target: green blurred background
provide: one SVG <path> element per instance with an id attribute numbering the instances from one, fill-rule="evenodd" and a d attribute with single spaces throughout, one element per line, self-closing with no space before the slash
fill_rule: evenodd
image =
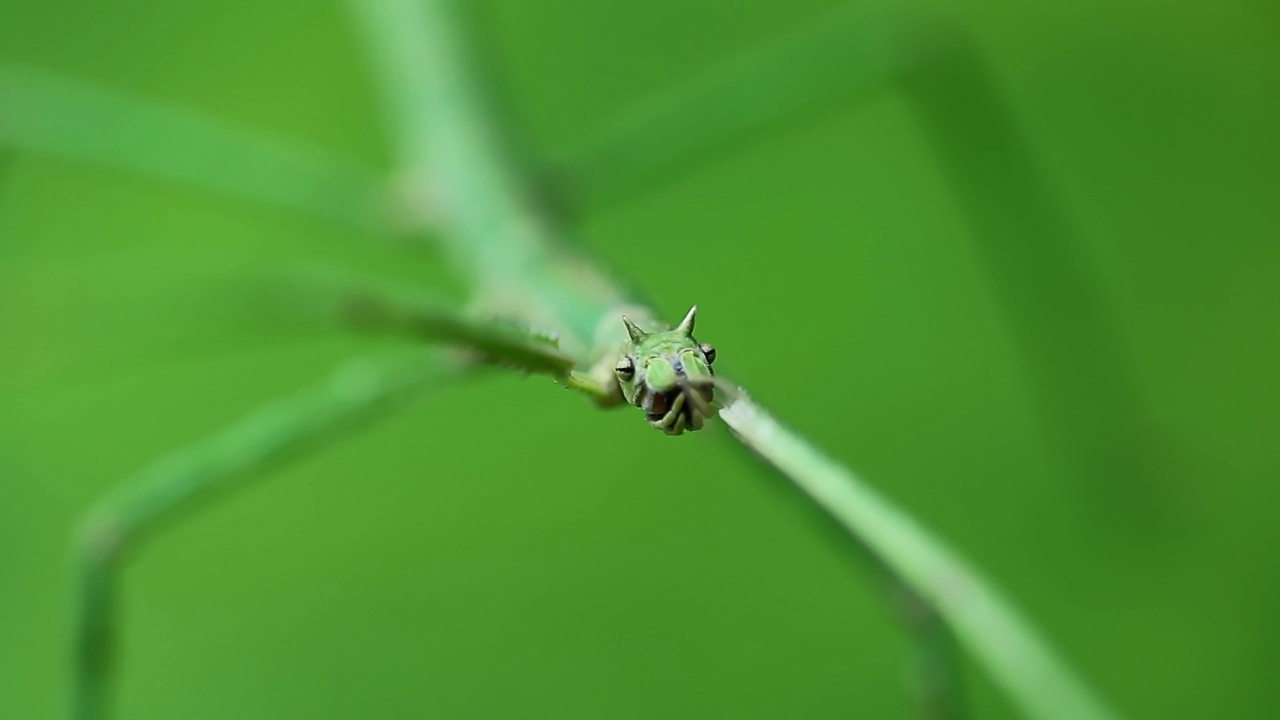
<path id="1" fill-rule="evenodd" d="M 1127 375 L 1108 379 L 1139 410 L 1097 430 L 1114 407 L 1036 388 L 1044 356 L 1026 350 L 1027 311 L 1000 288 L 1038 257 L 1038 237 L 1013 238 L 1030 249 L 1005 262 L 964 204 L 970 192 L 899 85 L 835 102 L 589 213 L 581 242 L 635 278 L 672 318 L 697 301 L 700 334 L 762 400 L 961 550 L 1008 591 L 1101 693 L 1132 718 L 1271 717 L 1280 711 L 1278 445 L 1280 62 L 1275 7 L 1221 2 L 985 2 L 957 8 L 1056 203 Z M 122 718 L 433 717 L 907 717 L 913 712 L 907 641 L 876 570 L 789 487 L 707 432 L 671 439 L 646 429 L 634 412 L 599 413 L 543 380 L 502 376 L 434 391 L 405 411 L 206 508 L 138 554 L 124 575 L 120 709 Z M 346 360 L 396 343 L 257 316 L 237 277 L 295 267 L 358 267 L 458 293 L 439 260 L 190 188 L 86 163 L 0 149 L 0 718 L 55 718 L 67 672 L 68 538 L 76 517 L 113 483 L 161 453 L 215 430 L 268 400 L 310 386 Z M 53 70 L 307 142 L 376 168 L 390 163 L 367 65 L 344 7 L 300 2 L 5 1 L 0 7 L 0 61 Z M 507 0 L 478 3 L 474 27 L 534 150 L 561 157 L 642 98 L 831 9 L 830 0 L 611 3 Z M 987 678 L 966 662 L 964 696 L 974 718 L 1015 715 Z"/>

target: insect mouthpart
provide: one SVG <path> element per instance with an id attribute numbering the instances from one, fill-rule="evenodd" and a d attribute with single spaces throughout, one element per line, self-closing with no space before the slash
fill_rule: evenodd
<path id="1" fill-rule="evenodd" d="M 678 388 L 663 392 L 656 391 L 646 386 L 637 394 L 636 405 L 646 411 L 646 419 L 650 425 L 670 435 L 680 435 L 686 430 L 693 431 L 700 430 L 712 413 L 711 404 L 713 397 L 713 388 L 708 385 L 695 385 L 685 382 Z"/>

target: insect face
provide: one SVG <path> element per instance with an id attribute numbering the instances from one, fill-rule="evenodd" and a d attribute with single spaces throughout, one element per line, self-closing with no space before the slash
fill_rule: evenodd
<path id="1" fill-rule="evenodd" d="M 715 357 L 715 350 L 710 345 L 697 343 L 692 334 L 697 307 L 691 309 L 682 322 L 673 330 L 647 333 L 624 317 L 630 339 L 624 350 L 625 354 L 615 368 L 619 383 L 628 402 L 644 410 L 651 425 L 671 435 L 700 429 L 712 412 L 710 405 L 713 398 L 711 365 Z"/>

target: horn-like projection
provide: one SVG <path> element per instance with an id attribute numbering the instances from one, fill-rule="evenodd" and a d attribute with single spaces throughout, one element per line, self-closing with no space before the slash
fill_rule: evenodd
<path id="1" fill-rule="evenodd" d="M 684 318 L 677 327 L 676 331 L 681 333 L 687 336 L 691 336 L 694 329 L 697 307 L 695 304 L 688 312 Z"/>
<path id="2" fill-rule="evenodd" d="M 629 337 L 633 343 L 637 343 L 643 340 L 647 334 L 642 330 L 627 317 L 623 315 L 622 319 L 626 327 Z"/>

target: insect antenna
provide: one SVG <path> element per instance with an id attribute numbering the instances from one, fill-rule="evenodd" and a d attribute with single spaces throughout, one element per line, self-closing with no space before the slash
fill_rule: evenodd
<path id="1" fill-rule="evenodd" d="M 717 375 L 706 378 L 706 383 L 714 387 L 715 389 L 728 396 L 730 404 L 746 397 L 745 392 L 738 386 L 722 376 Z M 727 407 L 727 404 L 722 402 L 715 402 L 719 408 Z"/>
<path id="2" fill-rule="evenodd" d="M 729 404 L 747 396 L 739 386 L 720 376 L 700 376 L 696 381 L 685 377 L 681 382 L 681 389 L 683 393 L 699 412 L 708 417 L 712 414 L 712 410 L 727 407 L 726 403 L 716 398 L 711 401 L 704 399 L 701 394 L 694 391 L 709 386 L 729 397 Z"/>

